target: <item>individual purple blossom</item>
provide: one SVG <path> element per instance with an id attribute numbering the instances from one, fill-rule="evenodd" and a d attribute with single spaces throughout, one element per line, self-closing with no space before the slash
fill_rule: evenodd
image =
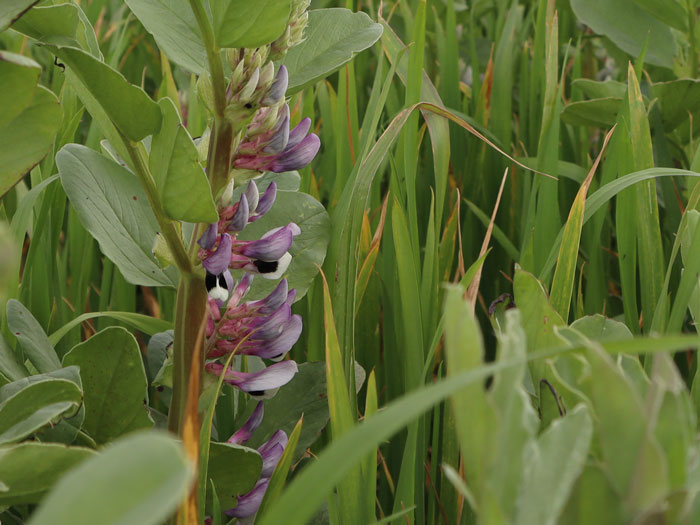
<path id="1" fill-rule="evenodd" d="M 227 441 L 227 443 L 234 444 L 242 444 L 249 440 L 252 434 L 258 427 L 262 421 L 264 416 L 264 405 L 262 401 L 257 403 L 257 405 L 252 414 L 242 427 L 231 436 Z"/>
<path id="2" fill-rule="evenodd" d="M 217 376 L 224 374 L 224 381 L 233 386 L 241 390 L 254 396 L 264 396 L 267 391 L 276 389 L 288 383 L 298 371 L 297 362 L 288 360 L 273 364 L 262 370 L 249 373 L 237 371 L 230 367 L 224 372 L 224 366 L 217 362 L 205 363 L 205 369 L 209 372 Z"/>
<path id="3" fill-rule="evenodd" d="M 229 234 L 225 233 L 218 236 L 218 243 L 216 247 L 207 251 L 207 256 L 203 260 L 203 265 L 207 272 L 216 275 L 221 274 L 228 269 L 231 261 L 233 240 Z"/>
<path id="4" fill-rule="evenodd" d="M 257 512 L 261 504 L 270 480 L 269 478 L 260 478 L 253 489 L 249 492 L 237 498 L 237 506 L 232 509 L 226 510 L 225 513 L 228 517 L 247 518 L 255 515 Z"/>
<path id="5" fill-rule="evenodd" d="M 288 69 L 282 64 L 279 69 L 276 77 L 263 101 L 263 105 L 268 106 L 274 105 L 283 99 L 286 93 L 288 85 Z"/>

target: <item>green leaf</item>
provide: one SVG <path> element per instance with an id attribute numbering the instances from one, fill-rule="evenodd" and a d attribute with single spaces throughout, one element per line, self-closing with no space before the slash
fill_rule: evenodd
<path id="1" fill-rule="evenodd" d="M 283 430 L 290 436 L 296 424 L 303 414 L 304 421 L 299 442 L 294 454 L 294 461 L 299 460 L 305 452 L 317 439 L 329 420 L 325 363 L 311 362 L 298 364 L 298 372 L 292 381 L 280 388 L 279 392 L 271 399 L 265 401 L 265 418 L 247 443 L 249 447 L 257 448 L 267 441 L 277 430 Z M 241 421 L 245 420 L 255 407 L 255 403 L 249 403 L 247 412 Z"/>
<path id="2" fill-rule="evenodd" d="M 665 82 L 654 83 L 651 88 L 652 96 L 658 99 L 661 109 L 661 117 L 664 125 L 664 129 L 668 132 L 672 131 L 688 120 L 690 113 L 694 115 L 700 108 L 700 80 L 683 78 Z"/>
<path id="3" fill-rule="evenodd" d="M 281 36 L 288 23 L 290 12 L 290 0 L 260 0 L 253 2 L 246 0 L 209 0 L 214 20 L 215 39 L 218 46 L 224 48 L 253 48 L 262 46 L 271 42 Z"/>
<path id="4" fill-rule="evenodd" d="M 62 121 L 62 110 L 55 95 L 49 90 L 36 84 L 41 70 L 38 64 L 31 59 L 0 50 L 0 93 L 4 94 L 0 102 L 0 144 L 4 145 L 0 151 L 0 197 L 11 188 L 34 166 L 42 160 L 51 150 L 54 138 Z"/>
<path id="5" fill-rule="evenodd" d="M 252 490 L 259 478 L 262 467 L 262 459 L 259 453 L 254 449 L 243 446 L 226 443 L 210 442 L 207 477 L 213 481 L 221 504 L 224 509 L 235 507 L 237 502 L 236 495 L 245 493 Z"/>
<path id="6" fill-rule="evenodd" d="M 629 521 L 626 517 L 622 499 L 615 491 L 610 481 L 609 476 L 604 467 L 594 464 L 588 464 L 576 481 L 567 504 L 558 522 L 573 525 L 586 525 L 590 524 L 603 525 L 618 525 Z"/>
<path id="7" fill-rule="evenodd" d="M 303 297 L 318 271 L 318 266 L 322 265 L 325 258 L 327 246 L 330 238 L 330 219 L 323 205 L 308 194 L 295 192 L 278 191 L 276 200 L 271 210 L 260 219 L 247 225 L 237 238 L 245 240 L 259 239 L 266 232 L 274 228 L 286 225 L 290 222 L 295 222 L 301 229 L 301 234 L 295 238 L 289 254 L 293 257 L 286 275 L 289 282 L 289 288 L 297 289 L 297 300 Z M 267 296 L 278 284 L 274 281 L 258 277 L 254 280 L 251 290 L 245 299 L 249 300 Z"/>
<path id="8" fill-rule="evenodd" d="M 162 119 L 160 131 L 153 137 L 149 158 L 149 167 L 155 181 L 166 214 L 172 219 L 190 222 L 201 222 L 212 223 L 218 221 L 218 215 L 207 177 L 199 163 L 197 149 L 189 134 L 182 124 L 175 104 L 168 98 L 162 98 L 159 102 Z"/>
<path id="9" fill-rule="evenodd" d="M 14 381 L 30 375 L 23 364 L 19 363 L 14 352 L 7 342 L 2 334 L 0 334 L 0 373 L 10 381 Z"/>
<path id="10" fill-rule="evenodd" d="M 7 324 L 10 330 L 19 342 L 24 354 L 32 363 L 40 373 L 49 372 L 61 368 L 60 361 L 51 343 L 36 319 L 19 301 L 12 299 L 6 305 Z"/>
<path id="11" fill-rule="evenodd" d="M 30 58 L 5 51 L 0 51 L 0 93 L 4 94 L 0 102 L 0 128 L 4 127 L 28 107 L 33 98 L 38 80 L 41 73 L 41 66 Z"/>
<path id="12" fill-rule="evenodd" d="M 161 123 L 161 115 L 158 106 L 140 87 L 130 84 L 123 75 L 86 51 L 72 47 L 49 45 L 47 46 L 70 68 L 75 77 L 90 93 L 96 100 L 120 132 L 133 141 L 139 141 L 147 136 L 157 132 Z"/>
<path id="13" fill-rule="evenodd" d="M 627 87 L 626 83 L 613 80 L 599 81 L 586 78 L 577 78 L 572 81 L 572 88 L 580 89 L 585 96 L 590 99 L 609 98 L 617 98 L 621 99 L 626 96 Z"/>
<path id="14" fill-rule="evenodd" d="M 544 525 L 556 523 L 559 515 L 567 500 L 573 484 L 583 469 L 593 434 L 593 425 L 587 407 L 581 404 L 561 419 L 556 420 L 525 452 L 523 470 L 524 474 L 518 499 L 516 524 L 527 524 L 536 523 Z"/>
<path id="15" fill-rule="evenodd" d="M 158 45 L 172 61 L 198 75 L 207 69 L 207 57 L 200 30 L 188 1 L 179 0 L 174 2 L 169 0 L 125 0 L 129 7 L 149 33 L 153 35 Z"/>
<path id="16" fill-rule="evenodd" d="M 12 29 L 41 41 L 51 37 L 62 37 L 70 39 L 75 39 L 79 21 L 78 16 L 78 9 L 76 5 L 68 3 L 46 6 L 38 6 L 32 9 L 12 25 Z"/>
<path id="17" fill-rule="evenodd" d="M 145 404 L 147 399 L 147 381 L 139 347 L 134 337 L 123 327 L 109 327 L 99 332 L 86 341 L 77 345 L 64 356 L 63 362 L 64 366 L 76 365 L 80 367 L 80 375 L 82 380 L 85 399 L 85 417 L 84 428 L 99 445 L 131 431 L 152 426 L 152 422 L 148 415 Z"/>
<path id="18" fill-rule="evenodd" d="M 31 384 L 47 380 L 56 379 L 63 379 L 73 382 L 82 392 L 82 384 L 78 367 L 71 366 L 63 368 L 43 374 L 34 375 L 20 379 L 4 386 L 2 390 L 3 396 L 10 396 Z M 60 421 L 56 424 L 43 430 L 41 437 L 43 441 L 49 442 L 59 442 L 69 444 L 74 441 L 83 423 L 85 415 L 84 405 L 81 405 L 76 414 Z"/>
<path id="19" fill-rule="evenodd" d="M 122 322 L 151 336 L 156 334 L 173 328 L 172 322 L 132 312 L 125 312 L 108 311 L 104 312 L 88 312 L 77 317 L 64 325 L 49 336 L 51 343 L 55 345 L 72 329 L 78 326 L 83 322 L 90 319 L 102 317 L 108 317 Z"/>
<path id="20" fill-rule="evenodd" d="M 4 506 L 34 503 L 38 503 L 45 493 L 68 471 L 84 460 L 95 455 L 91 449 L 76 447 L 67 447 L 61 444 L 30 442 L 7 447 L 0 447 L 0 482 L 8 487 L 8 491 L 0 491 L 0 505 Z"/>
<path id="21" fill-rule="evenodd" d="M 687 33 L 688 17 L 686 4 L 682 4 L 677 0 L 634 0 L 637 5 L 641 7 L 655 18 L 664 23 L 684 33 Z"/>
<path id="22" fill-rule="evenodd" d="M 614 125 L 619 111 L 622 106 L 622 99 L 615 97 L 609 97 L 605 98 L 598 98 L 591 100 L 576 101 L 566 105 L 561 115 L 561 119 L 566 123 L 576 125 L 584 126 L 607 127 Z"/>
<path id="23" fill-rule="evenodd" d="M 70 143 L 57 153 L 56 162 L 64 188 L 83 225 L 99 243 L 102 252 L 116 264 L 128 282 L 147 286 L 173 286 L 173 281 L 160 268 L 151 253 L 158 226 L 145 194 L 137 178 L 120 165 L 84 146 Z"/>
<path id="24" fill-rule="evenodd" d="M 100 454 L 84 462 L 61 479 L 28 522 L 33 525 L 73 525 L 77 523 L 99 523 L 103 525 L 129 524 L 154 525 L 161 523 L 173 512 L 180 501 L 185 497 L 194 476 L 194 471 L 180 444 L 167 434 L 156 432 L 136 434 L 120 440 Z"/>
<path id="25" fill-rule="evenodd" d="M 0 388 L 0 444 L 18 441 L 32 434 L 44 426 L 53 422 L 63 415 L 73 416 L 82 401 L 82 393 L 77 385 L 71 381 L 60 379 L 48 379 L 27 385 L 15 393 L 12 383 Z"/>
<path id="26" fill-rule="evenodd" d="M 482 499 L 489 466 L 495 457 L 494 435 L 497 422 L 495 412 L 482 384 L 476 383 L 457 392 L 451 396 L 451 404 L 454 415 L 462 453 L 465 464 L 472 467 L 465 471 L 467 482 L 478 502 Z M 453 377 L 465 371 L 479 368 L 483 363 L 484 350 L 482 336 L 470 307 L 464 299 L 464 289 L 460 286 L 453 286 L 448 289 L 445 301 L 445 347 L 447 367 L 447 377 Z"/>
<path id="27" fill-rule="evenodd" d="M 605 317 L 599 314 L 580 318 L 573 322 L 570 326 L 588 338 L 594 341 L 602 341 L 631 339 L 633 335 L 624 323 L 611 319 Z"/>
<path id="28" fill-rule="evenodd" d="M 40 0 L 5 0 L 0 6 L 0 31 L 4 30 L 27 11 Z"/>
<path id="29" fill-rule="evenodd" d="M 368 15 L 362 12 L 353 13 L 345 8 L 309 10 L 309 19 L 304 42 L 290 49 L 283 61 L 289 72 L 288 94 L 293 93 L 324 78 L 351 60 L 354 55 L 370 47 L 382 36 L 382 26 L 371 21 Z"/>
<path id="30" fill-rule="evenodd" d="M 675 40 L 670 28 L 638 6 L 635 0 L 618 0 L 611 2 L 604 0 L 571 0 L 571 7 L 580 21 L 588 26 L 594 31 L 607 37 L 621 49 L 633 57 L 638 57 L 641 53 L 643 47 L 647 42 L 645 61 L 647 63 L 671 69 L 677 50 Z"/>

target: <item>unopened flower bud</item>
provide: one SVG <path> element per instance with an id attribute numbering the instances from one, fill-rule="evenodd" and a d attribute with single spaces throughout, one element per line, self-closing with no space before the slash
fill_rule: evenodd
<path id="1" fill-rule="evenodd" d="M 257 67 L 253 72 L 245 87 L 241 90 L 237 96 L 238 101 L 242 103 L 246 103 L 250 102 L 258 84 L 260 73 L 260 71 Z"/>

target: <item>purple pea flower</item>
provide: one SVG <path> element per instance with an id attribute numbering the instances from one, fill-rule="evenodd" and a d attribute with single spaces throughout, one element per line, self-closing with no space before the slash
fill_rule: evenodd
<path id="1" fill-rule="evenodd" d="M 224 372 L 224 367 L 219 363 L 215 362 L 205 363 L 205 370 L 217 376 L 224 374 L 224 381 L 249 394 L 254 397 L 264 397 L 267 391 L 274 390 L 288 383 L 299 370 L 295 361 L 283 361 L 272 365 L 260 371 L 250 373 L 240 372 L 230 368 Z"/>
<path id="2" fill-rule="evenodd" d="M 242 427 L 231 436 L 227 441 L 227 443 L 236 444 L 242 444 L 249 440 L 252 434 L 258 427 L 262 421 L 264 416 L 264 406 L 263 402 L 258 402 L 252 414 Z"/>
<path id="3" fill-rule="evenodd" d="M 244 155 L 235 159 L 234 164 L 235 168 L 279 173 L 301 169 L 308 165 L 315 157 L 320 147 L 320 140 L 317 135 L 310 133 L 294 146 L 290 146 L 288 141 L 286 148 L 278 154 L 272 155 Z"/>

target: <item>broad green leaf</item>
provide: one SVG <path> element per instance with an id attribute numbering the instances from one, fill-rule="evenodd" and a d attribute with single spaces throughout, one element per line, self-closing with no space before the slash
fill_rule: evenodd
<path id="1" fill-rule="evenodd" d="M 68 3 L 52 5 L 42 5 L 32 9 L 12 25 L 12 29 L 31 37 L 42 42 L 59 43 L 81 48 L 101 60 L 102 56 L 94 31 L 87 17 L 78 4 Z"/>
<path id="2" fill-rule="evenodd" d="M 64 366 L 76 365 L 80 367 L 80 371 L 85 399 L 85 417 L 84 428 L 98 444 L 103 444 L 130 431 L 153 426 L 152 422 L 148 415 L 145 404 L 147 399 L 147 380 L 138 344 L 135 339 L 126 329 L 119 327 L 109 327 L 99 332 L 86 341 L 77 345 L 64 356 L 63 362 Z"/>
<path id="3" fill-rule="evenodd" d="M 50 372 L 61 368 L 60 361 L 51 343 L 36 319 L 19 301 L 12 299 L 6 305 L 7 324 L 10 330 L 17 339 L 25 355 L 32 363 L 40 373 Z"/>
<path id="4" fill-rule="evenodd" d="M 170 218 L 190 222 L 201 222 L 212 223 L 218 221 L 218 215 L 207 177 L 199 163 L 197 149 L 189 134 L 182 124 L 176 107 L 169 98 L 163 98 L 158 103 L 162 116 L 160 131 L 153 137 L 149 157 L 149 166 L 157 187 L 164 210 Z"/>
<path id="5" fill-rule="evenodd" d="M 265 417 L 259 427 L 253 434 L 247 445 L 256 448 L 263 444 L 278 430 L 284 430 L 289 436 L 294 431 L 295 425 L 303 415 L 304 422 L 298 444 L 294 454 L 294 461 L 299 460 L 306 450 L 314 443 L 328 423 L 329 418 L 325 367 L 325 363 L 306 362 L 298 365 L 299 370 L 292 381 L 280 388 L 279 392 L 271 399 L 265 401 Z M 249 411 L 241 421 L 245 420 L 254 407 L 255 403 L 249 403 Z"/>
<path id="6" fill-rule="evenodd" d="M 83 225 L 99 243 L 102 252 L 116 264 L 128 282 L 147 286 L 173 286 L 173 281 L 161 270 L 151 252 L 158 226 L 145 194 L 137 178 L 120 165 L 84 146 L 70 143 L 57 153 L 56 162 L 64 188 Z"/>
<path id="7" fill-rule="evenodd" d="M 582 126 L 608 127 L 615 124 L 617 115 L 622 105 L 622 98 L 614 97 L 608 97 L 604 98 L 598 98 L 591 100 L 576 101 L 566 105 L 560 117 L 565 123 Z"/>
<path id="8" fill-rule="evenodd" d="M 0 373 L 11 382 L 25 377 L 29 375 L 26 367 L 17 360 L 17 357 L 1 333 L 0 336 Z"/>
<path id="9" fill-rule="evenodd" d="M 12 387 L 12 383 L 0 388 L 0 444 L 16 442 L 34 433 L 46 425 L 58 420 L 62 416 L 73 416 L 82 402 L 82 393 L 77 385 L 70 381 L 62 379 L 48 379 L 27 385 L 19 391 L 7 390 L 14 393 L 8 395 L 4 394 L 8 387 Z"/>
<path id="10" fill-rule="evenodd" d="M 297 300 L 304 296 L 309 286 L 318 272 L 318 266 L 322 265 L 326 255 L 326 250 L 330 236 L 330 219 L 323 205 L 311 196 L 304 193 L 284 191 L 278 191 L 276 200 L 271 210 L 260 219 L 247 225 L 237 237 L 245 240 L 258 239 L 269 230 L 295 222 L 301 229 L 301 234 L 295 238 L 289 254 L 293 257 L 286 275 L 289 282 L 289 287 L 297 289 Z M 247 299 L 266 297 L 278 283 L 257 276 Z"/>
<path id="11" fill-rule="evenodd" d="M 371 20 L 368 15 L 362 12 L 354 13 L 347 9 L 334 8 L 309 11 L 309 19 L 304 41 L 290 50 L 282 62 L 289 70 L 289 82 L 288 93 L 293 93 L 324 78 L 352 59 L 354 55 L 370 47 L 381 37 L 382 27 Z"/>
<path id="12" fill-rule="evenodd" d="M 651 64 L 671 69 L 677 50 L 675 40 L 670 28 L 638 6 L 635 0 L 618 0 L 611 2 L 604 0 L 571 0 L 571 6 L 578 19 L 597 33 L 606 36 L 621 49 L 633 57 L 639 56 L 646 41 L 647 44 L 645 62 Z"/>
<path id="13" fill-rule="evenodd" d="M 195 473 L 181 446 L 174 438 L 160 432 L 145 432 L 132 435 L 116 442 L 98 455 L 82 463 L 58 482 L 28 523 L 32 525 L 74 525 L 78 523 L 98 523 L 102 525 L 131 524 L 154 525 L 162 522 L 173 512 L 180 501 L 185 497 Z"/>
<path id="14" fill-rule="evenodd" d="M 119 131 L 129 139 L 137 141 L 157 132 L 161 123 L 161 115 L 158 106 L 140 87 L 130 84 L 123 75 L 87 52 L 77 48 L 57 45 L 47 46 L 70 68 L 75 77 L 90 93 L 99 104 Z"/>
<path id="15" fill-rule="evenodd" d="M 608 466 L 614 486 L 620 494 L 630 494 L 631 498 L 633 491 L 652 491 L 639 494 L 635 499 L 637 504 L 649 496 L 648 503 L 655 503 L 651 497 L 662 493 L 666 484 L 665 473 L 657 471 L 658 445 L 652 439 L 649 432 L 642 400 L 635 387 L 597 343 L 588 343 L 589 350 L 586 355 L 591 367 L 591 373 L 588 379 L 593 410 L 596 415 L 596 428 L 603 458 Z"/>
<path id="16" fill-rule="evenodd" d="M 27 11 L 40 0 L 5 0 L 0 6 L 0 31 L 4 30 Z"/>
<path id="17" fill-rule="evenodd" d="M 236 495 L 245 493 L 252 490 L 259 478 L 262 467 L 262 459 L 259 453 L 254 449 L 244 446 L 225 443 L 211 442 L 210 445 L 207 478 L 213 480 L 221 505 L 226 509 L 235 507 L 237 502 Z"/>
<path id="18" fill-rule="evenodd" d="M 690 114 L 695 115 L 700 108 L 700 81 L 693 79 L 682 78 L 665 82 L 661 82 L 652 84 L 651 91 L 653 97 L 657 98 L 661 107 L 661 116 L 664 125 L 664 129 L 668 132 L 672 131 L 688 120 Z M 673 0 L 669 0 L 669 3 L 673 3 Z"/>
<path id="19" fill-rule="evenodd" d="M 625 96 L 627 88 L 626 83 L 613 80 L 598 81 L 586 78 L 577 78 L 572 81 L 572 87 L 580 89 L 585 96 L 589 99 L 611 98 L 617 98 L 621 99 Z"/>
<path id="20" fill-rule="evenodd" d="M 678 0 L 634 0 L 636 4 L 660 21 L 684 33 L 687 33 L 688 20 L 687 5 L 693 5 L 684 3 Z"/>
<path id="21" fill-rule="evenodd" d="M 33 503 L 38 503 L 45 493 L 67 472 L 86 459 L 94 456 L 95 452 L 87 448 L 75 447 L 67 447 L 61 444 L 30 442 L 6 447 L 0 447 L 0 482 L 8 487 L 7 491 L 0 491 L 0 505 L 13 505 Z"/>
<path id="22" fill-rule="evenodd" d="M 654 406 L 658 407 L 657 413 L 648 415 L 656 418 L 654 434 L 665 456 L 668 467 L 670 489 L 681 491 L 687 486 L 690 468 L 687 459 L 692 450 L 697 420 L 688 390 L 671 357 L 665 353 L 654 356 L 651 371 L 651 382 L 653 386 L 650 396 L 655 401 Z"/>
<path id="23" fill-rule="evenodd" d="M 4 195 L 12 187 L 50 152 L 62 119 L 62 109 L 55 95 L 49 90 L 36 84 L 40 70 L 35 62 L 28 58 L 6 52 L 0 52 L 0 92 L 4 93 L 0 106 L 0 144 L 4 145 L 0 151 L 0 196 Z"/>
<path id="24" fill-rule="evenodd" d="M 79 410 L 72 416 L 65 418 L 53 425 L 43 430 L 41 436 L 42 440 L 46 442 L 58 442 L 68 444 L 72 443 L 75 439 L 83 423 L 85 415 L 84 405 L 81 404 Z M 4 386 L 2 390 L 2 396 L 10 396 L 31 384 L 52 379 L 63 379 L 73 382 L 82 392 L 82 384 L 78 367 L 73 366 L 58 369 L 54 371 L 43 374 L 34 375 L 17 380 Z"/>
<path id="25" fill-rule="evenodd" d="M 587 407 L 581 403 L 563 418 L 557 420 L 525 451 L 523 469 L 524 475 L 518 497 L 516 524 L 529 524 L 536 523 L 544 525 L 555 524 L 559 515 L 567 501 L 571 488 L 584 466 L 593 434 L 593 424 Z"/>
<path id="26" fill-rule="evenodd" d="M 495 412 L 482 384 L 474 383 L 451 396 L 451 405 L 454 412 L 467 481 L 478 502 L 482 500 L 487 473 L 496 453 L 493 439 L 496 421 Z M 483 365 L 484 353 L 482 336 L 473 314 L 467 302 L 463 299 L 464 289 L 458 286 L 452 286 L 448 290 L 445 302 L 445 347 L 447 367 L 447 378 L 456 376 L 465 371 L 476 369 Z"/>
<path id="27" fill-rule="evenodd" d="M 599 465 L 591 463 L 586 465 L 573 487 L 568 502 L 560 517 L 559 523 L 570 525 L 617 525 L 628 522 L 622 499 L 615 491 L 612 485 L 607 471 Z"/>
<path id="28" fill-rule="evenodd" d="M 246 0 L 210 0 L 210 4 L 214 21 L 215 40 L 218 46 L 224 48 L 253 48 L 262 46 L 271 42 L 281 36 L 288 23 L 290 12 L 290 0 L 260 0 L 253 2 Z"/>
<path id="29" fill-rule="evenodd" d="M 173 328 L 172 322 L 132 312 L 127 312 L 105 311 L 107 312 L 89 312 L 81 315 L 72 320 L 51 334 L 49 338 L 52 344 L 56 344 L 72 329 L 78 326 L 83 322 L 90 319 L 102 317 L 108 317 L 122 322 L 149 335 L 153 335 Z"/>
<path id="30" fill-rule="evenodd" d="M 537 415 L 523 385 L 523 381 L 527 368 L 524 362 L 519 365 L 503 370 L 494 375 L 493 385 L 488 395 L 490 401 L 498 417 L 498 424 L 494 431 L 495 448 L 502 453 L 495 455 L 486 481 L 490 497 L 482 501 L 485 513 L 496 510 L 491 508 L 494 504 L 498 506 L 498 511 L 507 522 L 514 518 L 517 493 L 523 473 L 524 452 L 526 445 L 535 437 L 538 426 Z M 499 363 L 523 359 L 527 353 L 525 333 L 521 325 L 521 317 L 518 309 L 506 310 L 504 330 L 498 334 L 498 344 L 497 359 Z"/>
<path id="31" fill-rule="evenodd" d="M 75 40 L 79 21 L 78 14 L 78 9 L 76 5 L 69 3 L 45 6 L 38 6 L 32 9 L 16 22 L 13 24 L 12 29 L 41 41 L 51 37 L 61 37 Z"/>
<path id="32" fill-rule="evenodd" d="M 570 326 L 593 341 L 599 341 L 631 339 L 633 335 L 624 323 L 611 319 L 605 317 L 599 314 L 580 318 L 573 322 Z"/>
<path id="33" fill-rule="evenodd" d="M 0 93 L 4 94 L 0 102 L 0 128 L 3 128 L 27 108 L 33 99 L 36 87 L 41 71 L 41 66 L 30 58 L 5 51 L 0 51 Z"/>
<path id="34" fill-rule="evenodd" d="M 206 52 L 198 25 L 188 2 L 181 0 L 174 1 L 168 0 L 126 0 L 127 4 L 149 33 L 153 35 L 158 45 L 165 53 L 170 60 L 198 75 L 208 69 Z"/>

